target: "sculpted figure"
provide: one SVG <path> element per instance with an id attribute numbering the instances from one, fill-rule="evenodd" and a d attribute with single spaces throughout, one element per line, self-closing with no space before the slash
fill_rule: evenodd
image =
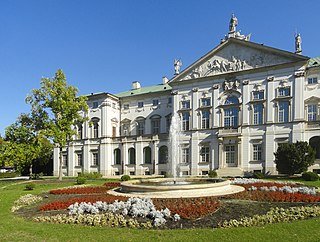
<path id="1" fill-rule="evenodd" d="M 233 15 L 235 14 L 232 14 L 232 16 L 230 20 L 229 27 L 229 32 L 231 33 L 236 32 L 236 29 L 238 22 L 237 18 Z"/>
<path id="2" fill-rule="evenodd" d="M 295 51 L 296 53 L 300 53 L 302 50 L 301 45 L 301 41 L 302 43 L 300 33 L 299 33 L 295 35 Z"/>
<path id="3" fill-rule="evenodd" d="M 182 65 L 182 63 L 181 59 L 175 59 L 174 62 L 175 75 L 178 75 L 180 73 L 180 69 Z"/>

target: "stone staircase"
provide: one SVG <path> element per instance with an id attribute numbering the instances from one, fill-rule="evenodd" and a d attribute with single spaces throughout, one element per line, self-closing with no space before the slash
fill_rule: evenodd
<path id="1" fill-rule="evenodd" d="M 230 177 L 243 176 L 244 174 L 244 173 L 243 169 L 242 169 L 238 167 L 227 167 L 225 168 L 221 168 L 217 170 L 216 171 L 218 175 L 218 177 Z"/>

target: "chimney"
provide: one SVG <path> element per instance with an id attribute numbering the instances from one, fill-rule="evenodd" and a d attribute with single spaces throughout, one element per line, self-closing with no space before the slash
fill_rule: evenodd
<path id="1" fill-rule="evenodd" d="M 132 90 L 140 89 L 141 87 L 140 82 L 138 81 L 133 81 L 132 84 Z"/>
<path id="2" fill-rule="evenodd" d="M 163 76 L 162 79 L 162 84 L 167 84 L 169 80 L 166 76 Z"/>

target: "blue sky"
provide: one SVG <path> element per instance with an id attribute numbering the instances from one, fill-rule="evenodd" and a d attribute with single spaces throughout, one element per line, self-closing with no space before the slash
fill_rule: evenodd
<path id="1" fill-rule="evenodd" d="M 57 69 L 62 68 L 67 77 L 68 83 L 78 87 L 80 95 L 95 92 L 104 92 L 117 93 L 130 89 L 132 81 L 139 80 L 143 86 L 161 83 L 162 76 L 173 77 L 173 62 L 174 58 L 181 58 L 183 62 L 182 70 L 216 46 L 227 32 L 231 14 L 234 13 L 238 19 L 238 29 L 243 34 L 252 34 L 251 41 L 294 52 L 294 34 L 297 29 L 301 33 L 303 54 L 312 57 L 320 56 L 319 40 L 320 36 L 318 15 L 320 8 L 320 1 L 316 0 L 301 1 L 295 0 L 278 1 L 241 0 L 218 1 L 210 0 L 121 0 L 19 0 L 0 0 L 0 82 L 1 86 L 0 119 L 0 133 L 4 135 L 4 129 L 16 120 L 20 113 L 29 112 L 30 108 L 25 102 L 25 98 L 33 88 L 38 88 L 41 77 L 52 77 Z"/>

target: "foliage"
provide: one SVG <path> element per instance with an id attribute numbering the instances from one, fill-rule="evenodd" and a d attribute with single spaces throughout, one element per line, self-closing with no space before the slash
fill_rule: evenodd
<path id="1" fill-rule="evenodd" d="M 11 178 L 16 177 L 20 174 L 16 172 L 6 172 L 4 173 L 0 173 L 0 179 L 3 178 Z"/>
<path id="2" fill-rule="evenodd" d="M 87 179 L 85 178 L 87 177 L 78 176 L 76 180 L 76 184 L 80 185 L 85 184 Z"/>
<path id="3" fill-rule="evenodd" d="M 279 173 L 284 174 L 290 175 L 305 172 L 310 165 L 314 164 L 315 158 L 315 151 L 307 142 L 303 142 L 297 141 L 296 143 L 288 144 L 280 144 L 278 148 L 276 153 L 274 153 L 275 159 L 276 167 Z"/>
<path id="4" fill-rule="evenodd" d="M 264 179 L 265 177 L 265 175 L 263 173 L 259 172 L 254 172 L 253 174 L 253 178 L 260 179 Z"/>
<path id="5" fill-rule="evenodd" d="M 213 178 L 217 177 L 217 172 L 215 170 L 211 170 L 208 172 L 208 176 L 211 178 Z"/>
<path id="6" fill-rule="evenodd" d="M 56 75 L 52 79 L 48 78 L 42 78 L 40 88 L 32 90 L 32 95 L 28 96 L 26 100 L 27 103 L 31 104 L 32 108 L 32 112 L 36 117 L 40 117 L 41 122 L 43 125 L 42 129 L 45 135 L 53 141 L 53 143 L 58 145 L 60 150 L 59 175 L 59 180 L 62 180 L 62 149 L 72 138 L 76 133 L 73 126 L 79 123 L 83 123 L 86 119 L 85 114 L 89 108 L 86 102 L 87 98 L 82 96 L 77 98 L 78 89 L 67 85 L 65 74 L 60 68 L 55 74 Z"/>
<path id="7" fill-rule="evenodd" d="M 122 176 L 121 177 L 121 181 L 127 181 L 131 179 L 132 178 L 128 175 L 124 175 Z"/>
<path id="8" fill-rule="evenodd" d="M 22 196 L 17 200 L 14 202 L 14 206 L 11 209 L 12 212 L 14 212 L 18 210 L 23 207 L 36 203 L 40 201 L 42 201 L 42 197 L 30 194 L 25 194 L 27 195 Z"/>
<path id="9" fill-rule="evenodd" d="M 239 227 L 262 226 L 268 224 L 284 222 L 286 223 L 291 221 L 300 220 L 308 218 L 319 217 L 320 215 L 320 206 L 314 206 L 310 207 L 293 207 L 286 209 L 276 207 L 271 209 L 267 214 L 263 215 L 256 215 L 252 217 L 245 217 L 239 220 L 232 220 L 223 222 L 220 226 L 226 228 Z"/>
<path id="10" fill-rule="evenodd" d="M 28 190 L 33 190 L 35 188 L 35 184 L 33 183 L 29 183 L 25 185 L 25 189 Z"/>
<path id="11" fill-rule="evenodd" d="M 83 173 L 79 173 L 78 177 L 83 177 L 87 179 L 93 180 L 94 179 L 98 179 L 102 178 L 102 174 L 98 172 L 85 172 Z"/>
<path id="12" fill-rule="evenodd" d="M 319 178 L 318 174 L 317 174 L 313 172 L 304 172 L 302 175 L 302 179 L 306 181 L 315 181 L 319 180 Z"/>

